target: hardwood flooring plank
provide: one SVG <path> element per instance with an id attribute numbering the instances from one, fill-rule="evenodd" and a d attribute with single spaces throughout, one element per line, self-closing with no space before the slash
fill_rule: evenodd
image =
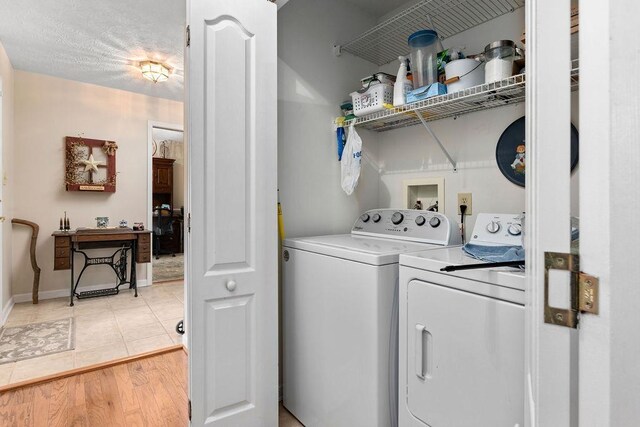
<path id="1" fill-rule="evenodd" d="M 138 386 L 150 383 L 149 382 L 146 376 L 142 363 L 138 360 L 131 363 L 127 365 L 132 383 L 134 386 Z"/>
<path id="2" fill-rule="evenodd" d="M 49 414 L 51 394 L 51 387 L 52 383 L 45 383 L 34 387 L 33 411 L 33 422 L 34 426 L 46 426 L 49 422 Z"/>
<path id="3" fill-rule="evenodd" d="M 101 383 L 99 379 L 96 380 L 92 380 L 85 383 L 85 391 L 88 422 L 90 426 L 109 426 L 109 409 L 103 394 Z"/>
<path id="4" fill-rule="evenodd" d="M 144 420 L 144 417 L 141 410 L 139 408 L 135 410 L 126 414 L 125 419 L 127 427 L 147 427 Z"/>
<path id="5" fill-rule="evenodd" d="M 50 383 L 50 395 L 48 416 L 49 420 L 48 425 L 53 427 L 56 426 L 66 426 L 66 422 L 68 418 L 69 402 L 68 398 L 69 388 L 72 382 L 70 378 L 66 378 Z"/>
<path id="6" fill-rule="evenodd" d="M 19 426 L 39 427 L 43 426 L 104 427 L 114 426 L 169 427 L 188 426 L 186 377 L 187 373 L 187 359 L 181 349 L 174 352 L 151 356 L 147 359 L 136 360 L 42 383 L 32 384 L 0 393 L 0 427 Z"/>
<path id="7" fill-rule="evenodd" d="M 184 421 L 187 417 L 188 419 L 186 402 L 182 403 L 180 398 L 174 398 L 173 394 L 178 394 L 174 388 L 172 393 L 168 391 L 172 388 L 168 388 L 163 380 L 163 374 L 158 370 L 153 370 L 148 376 L 150 380 L 150 384 L 154 392 L 154 398 L 162 416 L 167 426 L 185 426 Z"/>
<path id="8" fill-rule="evenodd" d="M 113 426 L 126 426 L 124 412 L 119 393 L 115 375 L 113 368 L 109 368 L 101 371 L 101 384 L 107 407 L 109 410 L 109 418 Z"/>
<path id="9" fill-rule="evenodd" d="M 119 395 L 124 413 L 127 414 L 141 410 L 139 404 L 134 392 L 134 387 L 129 374 L 129 371 L 126 365 L 120 365 L 113 367 L 114 372 Z"/>
<path id="10" fill-rule="evenodd" d="M 141 405 L 141 409 L 145 423 L 149 426 L 155 426 L 160 427 L 165 425 L 164 421 L 161 416 L 159 408 L 154 397 L 154 391 L 150 384 L 144 384 L 133 388 L 139 402 L 145 402 Z"/>

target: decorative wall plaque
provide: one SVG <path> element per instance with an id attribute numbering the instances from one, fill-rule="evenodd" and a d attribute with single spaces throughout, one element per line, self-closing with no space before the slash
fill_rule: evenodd
<path id="1" fill-rule="evenodd" d="M 66 191 L 83 191 L 116 192 L 116 156 L 117 144 L 112 141 L 98 140 L 66 136 Z"/>

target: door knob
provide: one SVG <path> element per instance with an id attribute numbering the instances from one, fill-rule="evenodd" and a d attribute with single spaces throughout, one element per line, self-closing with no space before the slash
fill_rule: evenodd
<path id="1" fill-rule="evenodd" d="M 226 286 L 227 290 L 231 292 L 235 290 L 237 286 L 236 282 L 232 280 L 228 280 L 230 281 L 227 281 Z"/>

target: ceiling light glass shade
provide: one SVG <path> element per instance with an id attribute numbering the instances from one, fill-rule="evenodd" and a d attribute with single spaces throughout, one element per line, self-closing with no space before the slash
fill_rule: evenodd
<path id="1" fill-rule="evenodd" d="M 154 82 L 154 83 L 166 81 L 169 77 L 170 72 L 168 68 L 164 65 L 158 62 L 152 61 L 145 61 L 140 63 L 140 66 L 143 77 Z"/>

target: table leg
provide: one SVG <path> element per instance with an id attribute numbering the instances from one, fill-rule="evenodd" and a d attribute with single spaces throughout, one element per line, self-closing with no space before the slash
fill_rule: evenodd
<path id="1" fill-rule="evenodd" d="M 132 245 L 131 254 L 132 258 L 131 262 L 130 287 L 133 287 L 134 291 L 134 296 L 136 297 L 138 296 L 137 287 L 137 274 L 136 269 L 137 271 L 136 258 L 136 243 L 135 241 Z"/>
<path id="2" fill-rule="evenodd" d="M 70 285 L 70 306 L 74 306 L 74 253 L 73 246 L 70 251 L 70 259 L 71 273 L 70 271 L 71 276 Z"/>

